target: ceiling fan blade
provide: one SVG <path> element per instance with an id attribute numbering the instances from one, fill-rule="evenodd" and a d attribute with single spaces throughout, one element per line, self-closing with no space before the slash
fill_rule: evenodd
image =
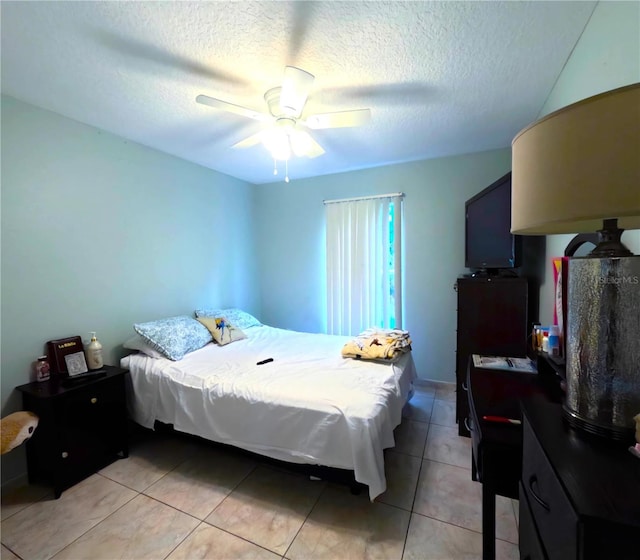
<path id="1" fill-rule="evenodd" d="M 267 114 L 263 113 L 244 107 L 227 102 L 204 95 L 198 95 L 195 102 L 205 105 L 253 119 L 260 121 L 268 121 L 272 118 Z"/>
<path id="2" fill-rule="evenodd" d="M 301 130 L 294 129 L 290 134 L 291 147 L 295 155 L 299 157 L 304 156 L 311 158 L 317 157 L 325 153 L 325 151 L 311 136 L 308 132 Z"/>
<path id="3" fill-rule="evenodd" d="M 371 109 L 361 109 L 359 110 L 354 110 L 335 112 L 331 113 L 317 114 L 309 116 L 303 124 L 312 129 L 325 129 L 330 128 L 353 127 L 360 126 L 368 123 L 371 117 Z"/>
<path id="4" fill-rule="evenodd" d="M 251 147 L 258 144 L 262 142 L 263 138 L 263 132 L 265 131 L 260 131 L 233 145 L 232 148 L 246 148 Z"/>
<path id="5" fill-rule="evenodd" d="M 284 113 L 297 118 L 301 115 L 303 109 L 315 78 L 312 74 L 293 66 L 286 66 L 280 96 L 280 106 Z"/>

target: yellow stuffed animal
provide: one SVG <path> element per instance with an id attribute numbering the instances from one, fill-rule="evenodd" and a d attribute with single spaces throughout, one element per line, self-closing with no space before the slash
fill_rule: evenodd
<path id="1" fill-rule="evenodd" d="M 20 411 L 11 414 L 0 420 L 0 425 L 1 443 L 0 454 L 4 454 L 10 451 L 31 437 L 38 424 L 39 418 L 34 413 L 26 411 Z"/>

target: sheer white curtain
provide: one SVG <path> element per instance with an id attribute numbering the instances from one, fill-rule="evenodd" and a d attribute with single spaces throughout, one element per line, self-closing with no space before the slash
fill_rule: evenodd
<path id="1" fill-rule="evenodd" d="M 327 330 L 329 334 L 355 335 L 368 327 L 401 328 L 402 312 L 401 283 L 401 209 L 402 195 L 397 195 L 326 202 L 327 305 Z M 393 229 L 390 230 L 390 207 L 393 203 Z"/>

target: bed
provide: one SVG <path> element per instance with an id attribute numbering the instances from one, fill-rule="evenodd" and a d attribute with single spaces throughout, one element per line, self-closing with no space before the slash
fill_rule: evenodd
<path id="1" fill-rule="evenodd" d="M 416 372 L 411 353 L 407 352 L 392 364 L 342 358 L 341 349 L 349 337 L 295 332 L 267 326 L 254 326 L 243 330 L 247 337 L 224 346 L 210 343 L 176 361 L 136 353 L 122 358 L 121 365 L 130 371 L 132 387 L 129 404 L 132 418 L 142 426 L 153 429 L 156 421 L 173 425 L 175 430 L 233 446 L 282 461 L 352 470 L 356 481 L 368 486 L 371 500 L 386 490 L 383 450 L 394 446 L 393 430 L 401 421 L 401 411 L 408 398 Z M 269 357 L 274 361 L 256 365 Z"/>

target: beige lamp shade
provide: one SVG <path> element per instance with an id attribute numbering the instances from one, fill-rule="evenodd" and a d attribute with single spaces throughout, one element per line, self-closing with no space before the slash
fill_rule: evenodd
<path id="1" fill-rule="evenodd" d="M 602 229 L 602 219 L 618 218 L 618 226 L 623 229 L 640 229 L 640 82 L 588 98 L 552 113 L 521 131 L 512 142 L 512 233 L 522 234 L 586 233 Z"/>

